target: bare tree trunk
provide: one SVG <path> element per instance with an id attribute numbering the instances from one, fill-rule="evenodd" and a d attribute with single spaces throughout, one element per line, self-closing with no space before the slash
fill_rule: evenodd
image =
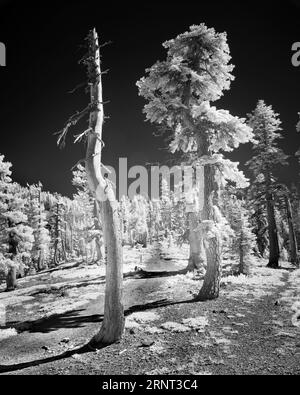
<path id="1" fill-rule="evenodd" d="M 150 208 L 149 213 L 149 242 L 152 247 L 153 244 L 153 226 L 152 213 Z"/>
<path id="2" fill-rule="evenodd" d="M 16 277 L 17 273 L 17 269 L 15 266 L 11 266 L 13 267 L 9 268 L 8 273 L 6 278 L 6 282 L 7 288 L 6 286 L 6 291 L 14 291 L 17 287 L 17 279 Z"/>
<path id="3" fill-rule="evenodd" d="M 59 264 L 58 248 L 59 240 L 59 206 L 57 201 L 56 212 L 55 224 L 54 235 L 55 239 L 54 244 L 54 254 L 53 261 L 55 266 L 58 266 Z"/>
<path id="4" fill-rule="evenodd" d="M 242 246 L 240 244 L 239 249 L 239 253 L 240 257 L 239 264 L 239 272 L 237 273 L 241 274 L 244 274 L 244 255 Z"/>
<path id="5" fill-rule="evenodd" d="M 219 240 L 216 236 L 213 238 L 208 240 L 208 245 L 206 250 L 207 258 L 208 263 L 203 285 L 197 298 L 198 301 L 204 301 L 218 299 L 220 291 L 221 271 L 221 250 Z"/>
<path id="6" fill-rule="evenodd" d="M 41 271 L 45 269 L 44 251 L 41 248 L 38 253 L 38 261 L 37 263 L 38 271 Z"/>
<path id="7" fill-rule="evenodd" d="M 61 240 L 62 256 L 64 262 L 67 262 L 67 260 L 66 247 L 64 238 L 62 236 Z"/>
<path id="8" fill-rule="evenodd" d="M 211 229 L 214 225 L 215 222 L 213 204 L 214 206 L 214 196 L 218 188 L 215 181 L 215 173 L 213 165 L 206 165 L 204 170 L 205 174 L 204 196 L 204 206 L 201 214 L 202 226 L 207 224 L 206 231 L 212 230 L 210 237 L 206 236 L 204 241 L 206 249 L 207 267 L 203 285 L 197 298 L 196 299 L 200 301 L 213 300 L 219 297 L 221 276 L 221 265 L 222 261 L 221 250 L 221 241 L 218 234 Z M 205 225 L 202 230 L 205 231 Z"/>
<path id="9" fill-rule="evenodd" d="M 104 310 L 104 319 L 99 333 L 91 340 L 91 345 L 96 348 L 103 345 L 114 343 L 122 338 L 124 329 L 124 308 L 122 303 L 123 285 L 123 267 L 122 263 L 123 257 L 121 244 L 121 240 L 119 236 L 118 217 L 116 214 L 117 212 L 110 202 L 107 201 L 101 205 L 101 215 L 104 220 L 104 231 L 107 236 L 106 239 L 107 256 L 106 275 L 105 305 Z"/>
<path id="10" fill-rule="evenodd" d="M 64 230 L 64 248 L 65 260 L 67 263 L 68 259 L 68 251 L 69 247 L 68 242 L 68 225 L 67 216 L 65 213 L 65 217 L 64 219 L 65 223 Z"/>
<path id="11" fill-rule="evenodd" d="M 243 275 L 248 276 L 250 273 L 249 265 L 247 261 L 247 257 L 244 250 L 243 245 L 242 246 L 243 240 L 241 236 L 241 240 L 239 248 L 240 256 L 239 266 L 238 273 L 239 275 Z"/>
<path id="12" fill-rule="evenodd" d="M 44 268 L 44 255 L 40 243 L 38 246 L 38 261 L 37 263 L 38 271 L 42 271 Z M 41 209 L 41 190 L 39 187 L 38 191 L 38 195 L 39 219 L 38 231 L 41 232 L 41 222 L 42 224 L 41 217 L 42 214 Z"/>
<path id="13" fill-rule="evenodd" d="M 101 248 L 101 240 L 99 235 L 99 237 L 97 236 L 95 241 L 96 245 L 96 259 L 98 263 L 103 259 L 103 256 Z"/>
<path id="14" fill-rule="evenodd" d="M 267 202 L 268 224 L 269 237 L 270 247 L 270 255 L 269 260 L 268 267 L 277 269 L 279 266 L 280 251 L 279 249 L 278 234 L 276 221 L 275 216 L 275 205 L 274 198 L 272 193 L 267 193 Z"/>
<path id="15" fill-rule="evenodd" d="M 135 236 L 136 238 L 135 233 L 135 232 L 132 228 L 132 230 L 130 230 L 130 236 L 129 234 L 130 240 L 130 244 L 133 249 L 135 245 Z"/>
<path id="16" fill-rule="evenodd" d="M 148 244 L 148 232 L 146 231 L 139 235 L 139 243 L 144 247 L 142 248 L 147 248 Z"/>
<path id="17" fill-rule="evenodd" d="M 266 223 L 261 219 L 263 214 L 263 211 L 261 207 L 257 207 L 255 216 L 256 224 L 256 229 L 255 233 L 257 238 L 257 246 L 261 257 L 264 257 L 266 252 L 267 245 L 267 241 L 265 235 L 267 231 L 267 223 Z"/>
<path id="18" fill-rule="evenodd" d="M 198 270 L 206 266 L 206 255 L 204 245 L 204 236 L 199 228 L 200 221 L 199 218 L 199 213 L 188 213 L 189 235 L 190 254 L 188 266 L 186 271 L 191 271 Z"/>
<path id="19" fill-rule="evenodd" d="M 293 218 L 291 204 L 289 197 L 286 194 L 285 199 L 287 214 L 287 216 L 289 228 L 289 235 L 290 249 L 291 263 L 299 267 L 300 263 L 300 260 L 298 254 L 298 249 L 296 236 L 295 231 Z"/>
<path id="20" fill-rule="evenodd" d="M 257 236 L 257 242 L 258 251 L 260 255 L 262 258 L 265 257 L 266 249 L 266 244 L 265 244 L 260 236 L 261 235 Z M 257 233 L 255 234 L 257 235 Z"/>
<path id="21" fill-rule="evenodd" d="M 69 249 L 69 254 L 70 258 L 68 259 L 72 259 L 73 255 L 73 228 L 72 230 L 73 225 L 70 221 L 69 228 L 69 235 L 68 239 Z"/>
<path id="22" fill-rule="evenodd" d="M 124 331 L 124 309 L 122 301 L 123 295 L 123 254 L 120 235 L 120 223 L 118 211 L 119 206 L 114 195 L 114 191 L 108 180 L 104 179 L 101 169 L 102 151 L 102 133 L 104 118 L 104 113 L 102 93 L 102 85 L 100 61 L 100 53 L 97 33 L 94 28 L 89 38 L 90 59 L 89 76 L 93 82 L 91 85 L 91 101 L 92 111 L 90 117 L 90 131 L 88 135 L 88 144 L 86 158 L 86 168 L 90 190 L 99 205 L 106 248 L 107 252 L 106 281 L 104 319 L 99 333 L 90 342 L 91 347 L 96 348 L 111 344 L 121 339 Z"/>
<path id="23" fill-rule="evenodd" d="M 17 235 L 16 235 L 14 231 L 11 231 L 9 235 L 8 241 L 9 247 L 9 253 L 11 256 L 11 260 L 15 263 L 8 269 L 8 273 L 6 279 L 7 288 L 5 289 L 8 291 L 12 291 L 16 289 L 17 287 L 17 259 L 18 251 L 19 239 Z M 10 227 L 13 224 L 9 224 Z"/>

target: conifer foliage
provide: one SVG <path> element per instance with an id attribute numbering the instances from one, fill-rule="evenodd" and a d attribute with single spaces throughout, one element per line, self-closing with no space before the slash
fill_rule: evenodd
<path id="1" fill-rule="evenodd" d="M 276 220 L 276 189 L 277 179 L 275 175 L 275 171 L 278 166 L 283 166 L 287 164 L 287 156 L 279 146 L 278 141 L 282 138 L 281 131 L 281 122 L 279 118 L 279 114 L 276 114 L 271 106 L 266 105 L 264 101 L 260 100 L 252 114 L 249 115 L 249 125 L 252 127 L 255 138 L 253 149 L 253 156 L 248 165 L 253 174 L 255 181 L 254 185 L 255 187 L 254 193 L 259 200 L 261 207 L 265 204 L 268 224 L 269 250 L 269 267 L 278 269 L 279 265 L 280 251 L 278 237 L 278 232 Z"/>

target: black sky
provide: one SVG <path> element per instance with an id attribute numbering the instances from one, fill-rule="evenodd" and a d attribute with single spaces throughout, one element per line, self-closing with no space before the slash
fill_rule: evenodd
<path id="1" fill-rule="evenodd" d="M 84 71 L 77 63 L 82 54 L 79 47 L 90 28 L 96 27 L 103 42 L 111 39 L 114 43 L 103 50 L 103 68 L 109 68 L 110 72 L 103 80 L 105 99 L 112 102 L 106 106 L 106 112 L 112 119 L 105 125 L 104 138 L 106 145 L 104 160 L 106 164 L 116 166 L 119 157 L 128 157 L 131 165 L 159 161 L 163 163 L 167 155 L 163 148 L 163 141 L 153 136 L 154 126 L 144 122 L 142 111 L 144 102 L 137 94 L 136 82 L 155 61 L 166 57 L 161 43 L 187 30 L 190 25 L 203 23 L 221 32 L 226 30 L 233 60 L 235 80 L 230 91 L 216 105 L 221 108 L 227 109 L 234 115 L 244 116 L 255 108 L 258 99 L 263 99 L 281 114 L 285 138 L 280 144 L 287 154 L 294 155 L 300 144 L 300 139 L 295 130 L 300 104 L 299 98 L 300 68 L 292 67 L 292 43 L 300 41 L 300 1 L 192 1 L 188 0 L 179 2 L 161 0 L 137 3 L 128 1 L 120 3 L 110 1 L 50 2 L 0 1 L 0 42 L 5 42 L 7 49 L 7 67 L 0 67 L 0 153 L 13 163 L 14 179 L 23 184 L 41 181 L 46 189 L 68 195 L 73 193 L 70 168 L 84 156 L 84 146 L 73 145 L 71 138 L 65 151 L 58 150 L 53 133 L 61 128 L 65 121 L 72 113 L 85 107 L 88 97 L 80 92 L 70 95 L 69 91 L 85 79 Z M 291 184 L 299 173 L 296 160 L 292 157 L 290 167 L 280 171 L 281 180 Z M 244 164 L 251 154 L 250 147 L 246 146 L 233 153 L 232 158 Z"/>

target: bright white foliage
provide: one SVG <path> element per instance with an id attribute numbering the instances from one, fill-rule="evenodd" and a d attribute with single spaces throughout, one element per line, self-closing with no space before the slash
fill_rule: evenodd
<path id="1" fill-rule="evenodd" d="M 28 199 L 29 203 L 28 206 L 28 218 L 30 225 L 33 229 L 34 241 L 32 249 L 32 257 L 37 260 L 42 255 L 45 264 L 49 260 L 50 256 L 50 252 L 49 245 L 50 247 L 51 238 L 48 229 L 46 228 L 47 224 L 47 216 L 43 202 L 41 197 L 42 191 L 42 185 L 28 187 L 30 195 Z"/>
<path id="2" fill-rule="evenodd" d="M 0 156 L 0 223 L 1 227 L 0 234 L 0 255 L 1 265 L 4 270 L 11 266 L 19 266 L 22 260 L 29 257 L 33 241 L 33 237 L 32 228 L 27 223 L 28 218 L 25 212 L 26 198 L 26 190 L 16 183 L 12 182 L 10 169 L 12 165 L 8 162 L 5 162 L 4 156 Z M 14 260 L 9 251 L 9 236 L 12 231 L 16 235 L 15 238 L 18 239 L 18 261 Z"/>
<path id="3" fill-rule="evenodd" d="M 252 158 L 248 163 L 250 169 L 252 170 L 255 177 L 263 175 L 267 184 L 274 181 L 273 171 L 276 166 L 281 165 L 286 165 L 288 156 L 284 154 L 283 150 L 278 146 L 278 142 L 282 137 L 281 130 L 282 132 L 281 123 L 279 118 L 279 114 L 275 113 L 272 107 L 265 104 L 264 100 L 260 100 L 252 114 L 249 114 L 249 124 L 252 128 L 254 132 L 254 144 L 253 148 L 254 154 Z"/>
<path id="4" fill-rule="evenodd" d="M 138 195 L 133 198 L 131 208 L 131 227 L 134 229 L 137 236 L 141 236 L 148 233 L 147 221 L 148 209 L 147 201 L 143 196 L 139 195 Z"/>
<path id="5" fill-rule="evenodd" d="M 229 63 L 231 59 L 228 46 L 226 33 L 220 34 L 202 24 L 198 26 L 191 26 L 190 30 L 163 44 L 168 51 L 166 60 L 155 64 L 147 71 L 147 77 L 142 78 L 137 84 L 140 93 L 148 102 L 144 109 L 147 120 L 161 125 L 166 129 L 170 129 L 174 132 L 168 149 L 173 153 L 178 152 L 196 154 L 202 165 L 215 163 L 219 170 L 216 181 L 224 186 L 228 180 L 238 183 L 239 187 L 247 187 L 247 182 L 242 172 L 238 171 L 238 164 L 223 159 L 222 152 L 230 152 L 253 139 L 252 129 L 246 123 L 246 119 L 233 116 L 226 110 L 219 110 L 210 103 L 220 99 L 226 90 L 230 88 L 231 82 L 234 78 L 231 73 L 234 67 Z M 202 146 L 205 139 L 209 141 L 208 153 L 202 153 Z"/>

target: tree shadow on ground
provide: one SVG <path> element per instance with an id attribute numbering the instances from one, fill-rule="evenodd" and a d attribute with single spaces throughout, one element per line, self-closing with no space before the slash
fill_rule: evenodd
<path id="1" fill-rule="evenodd" d="M 187 268 L 176 270 L 155 271 L 140 269 L 142 268 L 137 267 L 135 271 L 126 273 L 125 272 L 123 276 L 124 280 L 129 280 L 150 279 L 159 278 L 174 277 L 180 275 L 185 275 L 190 272 Z M 82 287 L 87 287 L 91 285 L 100 285 L 105 284 L 106 276 L 96 277 L 90 280 L 85 280 L 80 284 L 76 283 L 74 286 L 71 282 L 70 285 L 62 285 L 61 288 L 52 288 L 39 290 L 28 295 L 30 296 L 37 296 L 41 294 L 52 294 L 59 293 L 62 289 L 65 290 Z M 150 267 L 155 265 L 159 261 L 171 262 L 173 259 L 166 254 L 160 246 L 156 248 L 156 254 L 148 259 L 145 263 L 145 265 Z M 28 279 L 59 271 L 69 270 L 78 267 L 83 266 L 83 262 L 81 261 L 74 264 L 75 265 L 63 266 L 59 266 L 55 268 L 46 270 L 26 277 Z M 0 293 L 7 292 L 4 290 L 0 290 Z M 19 289 L 24 289 L 21 287 L 16 289 L 16 291 Z M 92 280 L 94 282 L 88 282 Z"/>
<path id="2" fill-rule="evenodd" d="M 75 328 L 85 323 L 96 322 L 102 322 L 103 316 L 99 315 L 85 316 L 78 316 L 82 310 L 78 310 L 76 311 L 43 320 L 45 321 L 39 320 L 30 324 L 32 324 L 32 328 L 26 330 L 32 333 L 34 333 L 41 331 L 49 331 L 61 328 Z M 58 361 L 70 358 L 75 355 L 85 354 L 96 351 L 88 344 L 85 345 L 58 355 L 32 361 L 10 365 L 0 365 L 0 374 L 5 373 L 13 372 Z M 125 316 L 128 316 L 136 312 L 141 312 L 158 308 L 184 304 L 197 303 L 194 299 L 178 301 L 172 301 L 165 299 L 155 302 L 142 305 L 136 305 L 131 307 L 125 311 Z M 97 350 L 105 349 L 108 345 L 97 345 Z"/>
<path id="3" fill-rule="evenodd" d="M 61 329 L 71 329 L 82 328 L 85 324 L 94 323 L 101 323 L 103 320 L 103 315 L 81 315 L 86 310 L 80 309 L 60 314 L 56 314 L 49 317 L 44 317 L 40 319 L 32 321 L 27 321 L 19 323 L 15 322 L 9 322 L 4 326 L 0 328 L 3 329 L 15 328 L 20 333 L 24 332 L 35 333 L 49 333 Z M 196 303 L 195 299 L 179 301 L 172 301 L 167 299 L 163 299 L 158 301 L 129 307 L 124 313 L 125 317 L 126 317 L 136 312 L 141 312 L 158 308 L 190 303 Z"/>
<path id="4" fill-rule="evenodd" d="M 61 287 L 54 286 L 29 293 L 28 295 L 33 297 L 38 296 L 45 294 L 45 295 L 56 294 L 60 294 L 65 291 L 71 290 L 75 288 L 84 288 L 95 285 L 96 286 L 105 284 L 106 280 L 105 276 L 97 277 L 96 281 L 85 280 L 80 283 L 69 284 L 69 285 L 62 284 Z M 185 269 L 176 271 L 146 271 L 142 269 L 137 268 L 137 270 L 133 272 L 124 273 L 123 280 L 132 280 L 153 279 L 158 278 L 173 277 L 179 275 L 184 275 L 188 273 L 188 270 Z"/>
<path id="5" fill-rule="evenodd" d="M 43 270 L 31 275 L 28 275 L 27 278 L 32 278 L 59 271 L 63 271 L 73 269 L 81 266 L 82 264 L 83 266 L 83 261 L 80 261 L 73 264 L 67 263 L 59 265 L 56 267 L 49 269 Z"/>
<path id="6" fill-rule="evenodd" d="M 77 355 L 84 354 L 92 351 L 89 347 L 88 345 L 84 345 L 84 346 L 76 349 L 65 352 L 62 354 L 46 358 L 40 359 L 33 361 L 21 363 L 13 365 L 0 365 L 0 374 L 6 373 L 13 372 L 29 368 L 46 364 L 59 361 L 65 359 L 69 358 L 76 354 Z"/>
<path id="7" fill-rule="evenodd" d="M 148 271 L 141 269 L 136 272 L 135 271 L 135 275 L 131 274 L 133 278 L 138 279 L 158 278 L 171 277 L 177 276 L 180 275 L 185 275 L 190 271 L 186 269 L 171 271 Z M 129 277 L 128 275 L 127 279 Z"/>
<path id="8" fill-rule="evenodd" d="M 85 280 L 80 283 L 78 283 L 66 285 L 64 284 L 59 287 L 51 287 L 32 292 L 27 295 L 33 297 L 38 296 L 44 294 L 56 294 L 66 290 L 69 290 L 75 288 L 82 288 L 91 286 L 96 285 L 104 285 L 106 281 L 106 276 L 100 276 L 102 277 L 97 277 L 91 281 L 89 280 Z M 171 277 L 179 275 L 184 275 L 188 273 L 186 269 L 175 271 L 146 271 L 137 267 L 137 270 L 133 272 L 124 273 L 123 280 L 139 280 L 143 279 Z M 6 292 L 5 290 L 0 290 L 0 294 Z M 24 289 L 22 288 L 17 288 L 16 291 L 19 289 Z"/>
<path id="9" fill-rule="evenodd" d="M 133 277 L 137 279 L 160 278 L 168 277 L 172 277 L 180 275 L 185 275 L 190 272 L 187 264 L 186 267 L 182 269 L 172 270 L 147 270 L 139 268 L 133 273 L 124 274 L 124 278 Z M 146 268 L 149 267 L 155 267 L 155 265 L 161 266 L 165 262 L 171 262 L 176 259 L 170 256 L 163 250 L 162 246 L 156 247 L 156 253 L 151 256 L 144 264 Z M 174 264 L 172 265 L 175 267 L 177 266 Z"/>
<path id="10" fill-rule="evenodd" d="M 32 296 L 33 297 L 42 295 L 61 294 L 62 292 L 74 289 L 83 288 L 91 286 L 96 286 L 105 284 L 105 277 L 101 277 L 100 280 L 95 281 L 91 280 L 85 280 L 81 282 L 76 282 L 66 285 L 63 282 L 61 286 L 59 283 L 58 283 L 52 286 L 51 285 L 47 288 L 38 290 L 31 293 L 28 293 L 28 296 Z"/>
<path id="11" fill-rule="evenodd" d="M 197 303 L 196 299 L 192 299 L 175 301 L 171 301 L 167 299 L 162 299 L 162 300 L 141 305 L 135 305 L 127 309 L 124 316 L 128 316 L 136 312 L 143 312 L 149 310 L 151 310 L 164 307 L 168 307 L 177 305 L 188 304 Z"/>
<path id="12" fill-rule="evenodd" d="M 293 267 L 284 267 L 280 266 L 276 269 L 280 270 L 283 270 L 291 273 L 299 269 L 299 268 L 295 266 Z M 267 267 L 272 270 L 277 270 L 273 268 Z"/>
<path id="13" fill-rule="evenodd" d="M 61 329 L 72 329 L 79 328 L 84 326 L 84 324 L 102 322 L 103 316 L 101 315 L 92 315 L 88 316 L 80 314 L 86 310 L 81 310 L 77 310 L 60 314 L 55 314 L 49 317 L 44 317 L 40 319 L 32 321 L 27 321 L 19 323 L 13 322 L 7 322 L 5 329 L 14 328 L 20 333 L 24 332 L 35 333 L 47 333 Z"/>

